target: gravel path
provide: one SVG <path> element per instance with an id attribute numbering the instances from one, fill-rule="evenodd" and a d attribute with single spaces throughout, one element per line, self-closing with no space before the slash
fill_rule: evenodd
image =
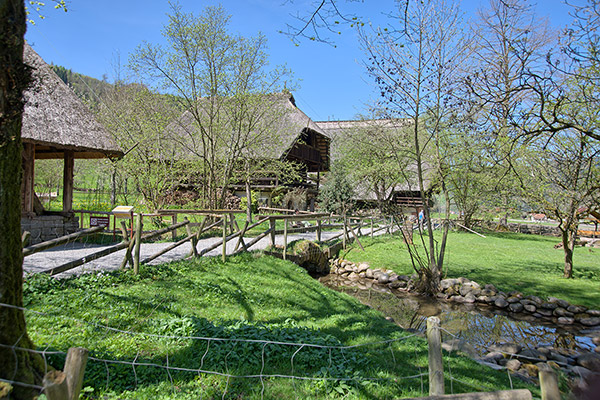
<path id="1" fill-rule="evenodd" d="M 60 246 L 28 256 L 24 259 L 24 272 L 29 273 L 37 273 L 89 255 L 113 245 L 104 245 L 80 243 L 71 243 Z M 89 262 L 81 266 L 55 276 L 64 277 L 71 275 L 100 271 L 109 271 L 118 269 L 125 255 L 124 249 L 103 257 Z M 187 242 L 150 262 L 151 265 L 163 263 L 182 259 L 191 254 L 191 244 Z M 169 246 L 172 242 L 155 243 L 141 244 L 141 260 L 146 258 Z M 307 233 L 300 233 L 288 234 L 288 242 L 300 239 L 306 239 L 315 240 L 316 232 Z M 222 237 L 215 237 L 200 240 L 196 249 L 200 250 L 220 241 Z M 270 244 L 270 237 L 266 236 L 254 245 L 249 250 L 266 249 Z M 322 231 L 322 240 L 327 240 L 342 231 Z M 227 242 L 227 254 L 231 254 L 237 242 L 237 237 Z M 220 244 L 217 248 L 205 254 L 204 256 L 216 256 L 221 255 L 222 247 Z M 283 245 L 283 235 L 276 235 L 276 245 Z M 252 239 L 245 239 L 246 243 Z M 369 231 L 368 227 L 363 234 Z"/>

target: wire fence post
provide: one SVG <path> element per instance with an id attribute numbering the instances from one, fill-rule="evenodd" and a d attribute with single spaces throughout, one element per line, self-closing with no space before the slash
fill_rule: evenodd
<path id="1" fill-rule="evenodd" d="M 140 257 L 141 240 L 143 225 L 143 217 L 142 213 L 137 213 L 136 226 L 134 252 L 134 261 L 133 270 L 136 275 L 139 273 Z"/>
<path id="2" fill-rule="evenodd" d="M 427 318 L 428 361 L 429 367 L 429 396 L 444 395 L 444 380 L 441 343 L 440 320 L 438 317 L 432 316 Z"/>
<path id="3" fill-rule="evenodd" d="M 283 242 L 283 259 L 286 260 L 287 258 L 287 249 L 288 229 L 288 222 L 287 218 L 284 218 L 284 223 Z"/>
<path id="4" fill-rule="evenodd" d="M 79 397 L 83 382 L 83 378 L 88 357 L 88 350 L 84 348 L 73 347 L 68 350 L 63 373 L 66 375 L 69 398 L 71 400 L 77 400 Z"/>
<path id="5" fill-rule="evenodd" d="M 225 262 L 226 258 L 226 246 L 227 226 L 227 218 L 226 214 L 223 214 L 222 219 L 222 247 L 222 261 Z"/>
<path id="6" fill-rule="evenodd" d="M 66 375 L 65 373 L 61 371 L 56 370 L 47 373 L 43 379 L 44 394 L 48 400 L 68 400 L 69 398 Z"/>
<path id="7" fill-rule="evenodd" d="M 274 247 L 276 242 L 276 230 L 275 232 L 276 224 L 275 219 L 271 217 L 270 219 L 269 217 L 269 226 L 271 231 L 270 236 L 271 242 L 271 246 Z"/>
<path id="8" fill-rule="evenodd" d="M 172 225 L 178 224 L 177 223 L 177 218 L 178 220 L 177 213 L 174 213 L 172 216 Z M 176 241 L 177 235 L 177 231 L 175 228 L 172 232 L 172 240 L 175 241 Z"/>
<path id="9" fill-rule="evenodd" d="M 319 243 L 321 240 L 322 233 L 321 228 L 321 219 L 317 219 L 317 229 L 316 238 Z"/>

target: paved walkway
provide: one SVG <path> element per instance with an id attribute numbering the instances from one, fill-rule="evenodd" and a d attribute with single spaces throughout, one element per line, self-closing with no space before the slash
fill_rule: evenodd
<path id="1" fill-rule="evenodd" d="M 71 243 L 60 246 L 25 257 L 24 262 L 24 272 L 29 273 L 37 273 L 89 255 L 113 245 L 104 245 L 80 243 Z M 110 271 L 118 269 L 125 255 L 124 249 L 90 262 L 55 276 L 64 278 L 69 275 L 100 271 Z M 191 254 L 191 244 L 187 242 L 182 245 L 153 260 L 148 264 L 153 265 L 182 259 Z M 160 243 L 143 243 L 140 252 L 141 261 L 172 244 L 172 242 L 162 242 Z M 316 232 L 288 234 L 288 243 L 300 239 L 316 240 Z M 199 251 L 222 240 L 221 236 L 199 240 L 197 247 Z M 270 236 L 268 235 L 250 248 L 250 250 L 265 249 L 270 245 Z M 232 254 L 238 239 L 236 237 L 227 242 L 227 254 Z M 340 233 L 341 231 L 323 231 L 321 239 L 326 240 Z M 204 256 L 220 256 L 223 249 L 220 244 L 217 248 L 205 254 Z M 276 235 L 276 245 L 283 245 L 283 235 Z M 361 231 L 365 234 L 371 230 L 367 227 L 363 227 Z M 247 244 L 252 238 L 248 238 L 244 240 Z"/>

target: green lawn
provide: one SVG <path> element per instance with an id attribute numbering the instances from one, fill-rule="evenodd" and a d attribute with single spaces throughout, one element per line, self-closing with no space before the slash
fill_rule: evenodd
<path id="1" fill-rule="evenodd" d="M 41 275 L 26 278 L 24 290 L 26 308 L 45 313 L 26 312 L 29 334 L 40 349 L 65 351 L 72 346 L 87 347 L 94 358 L 126 362 L 148 363 L 237 375 L 248 374 L 274 374 L 304 376 L 314 378 L 352 378 L 352 380 L 304 380 L 284 378 L 227 378 L 205 373 L 165 370 L 158 367 L 108 363 L 91 359 L 86 369 L 84 387 L 90 398 L 151 399 L 243 398 L 287 399 L 312 398 L 381 399 L 423 395 L 428 386 L 427 378 L 404 378 L 427 371 L 427 345 L 423 339 L 412 337 L 406 340 L 377 344 L 372 342 L 402 338 L 408 334 L 350 296 L 327 289 L 294 264 L 271 257 L 245 253 L 222 262 L 216 258 L 177 262 L 158 266 L 143 266 L 139 277 L 128 272 L 98 275 L 92 274 L 60 281 Z M 453 382 L 453 392 L 507 389 L 511 386 L 506 373 L 489 370 L 464 357 L 448 355 L 444 364 L 452 369 L 452 376 L 466 383 Z M 349 349 L 321 348 L 245 342 L 238 339 L 249 339 L 337 346 L 372 343 L 367 346 Z M 60 369 L 64 355 L 49 355 L 47 360 Z M 101 324 L 125 331 L 142 332 L 156 336 L 140 335 L 105 329 Z M 230 341 L 193 339 L 189 336 L 226 338 Z M 513 379 L 515 386 L 524 386 Z"/>
<path id="2" fill-rule="evenodd" d="M 448 239 L 448 246 L 443 273 L 447 277 L 466 277 L 483 284 L 492 283 L 505 292 L 516 290 L 541 297 L 552 296 L 562 298 L 574 304 L 579 304 L 594 308 L 600 308 L 600 249 L 576 247 L 574 258 L 574 279 L 563 279 L 562 275 L 564 254 L 562 249 L 554 249 L 554 245 L 560 242 L 558 238 L 512 233 L 485 233 L 486 239 L 470 233 L 451 232 Z M 367 261 L 373 268 L 382 267 L 390 269 L 399 274 L 414 274 L 406 248 L 399 237 L 386 236 L 373 239 L 368 238 L 360 239 L 365 247 L 364 253 L 355 245 L 345 254 L 340 254 L 341 257 L 358 262 Z M 415 233 L 415 241 L 420 240 Z"/>

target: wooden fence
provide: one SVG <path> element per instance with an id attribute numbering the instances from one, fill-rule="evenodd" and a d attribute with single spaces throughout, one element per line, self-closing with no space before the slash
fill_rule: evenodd
<path id="1" fill-rule="evenodd" d="M 315 240 L 321 242 L 324 230 L 340 229 L 342 231 L 325 240 L 330 243 L 341 238 L 344 249 L 350 240 L 355 240 L 362 249 L 359 237 L 363 235 L 363 228 L 370 227 L 368 232 L 371 236 L 382 230 L 392 231 L 392 225 L 386 220 L 379 220 L 372 217 L 356 217 L 338 216 L 326 213 L 295 212 L 295 210 L 267 209 L 262 208 L 261 212 L 268 211 L 288 212 L 285 214 L 259 214 L 255 223 L 246 220 L 241 228 L 234 215 L 245 212 L 232 210 L 159 210 L 150 214 L 132 214 L 134 221 L 129 228 L 124 219 L 120 221 L 121 242 L 80 258 L 52 268 L 42 272 L 54 275 L 65 272 L 89 262 L 121 250 L 126 250 L 120 268 L 124 269 L 129 265 L 135 273 L 139 272 L 140 264 L 145 264 L 188 242 L 191 246 L 191 253 L 186 257 L 197 257 L 202 256 L 221 246 L 221 254 L 223 261 L 227 253 L 227 243 L 237 238 L 233 254 L 248 250 L 262 239 L 269 236 L 271 246 L 275 247 L 277 235 L 283 235 L 283 258 L 286 259 L 289 234 L 301 232 L 315 232 Z M 23 252 L 25 256 L 103 231 L 104 227 L 93 227 L 73 234 L 24 248 Z M 155 239 L 170 232 L 173 243 L 148 257 L 141 259 L 141 247 L 143 242 Z M 214 229 L 221 229 L 221 239 L 203 248 L 197 248 L 202 234 Z M 143 231 L 147 218 L 170 218 L 171 225 L 157 230 Z M 186 229 L 186 235 L 180 240 L 177 232 L 182 229 Z M 201 222 L 190 222 L 190 216 L 201 217 Z M 255 228 L 266 224 L 266 230 L 259 229 L 258 235 Z M 254 229 L 253 236 L 247 235 Z"/>
<path id="2" fill-rule="evenodd" d="M 427 318 L 428 366 L 429 396 L 418 398 L 424 400 L 532 400 L 532 393 L 526 389 L 507 390 L 490 392 L 477 392 L 457 394 L 445 394 L 443 360 L 440 320 L 437 316 Z M 79 398 L 88 355 L 88 350 L 81 348 L 69 348 L 63 371 L 54 371 L 47 373 L 43 380 L 44 392 L 48 400 L 74 400 Z M 538 375 L 540 384 L 542 400 L 561 400 L 556 373 L 549 367 L 541 368 Z"/>

